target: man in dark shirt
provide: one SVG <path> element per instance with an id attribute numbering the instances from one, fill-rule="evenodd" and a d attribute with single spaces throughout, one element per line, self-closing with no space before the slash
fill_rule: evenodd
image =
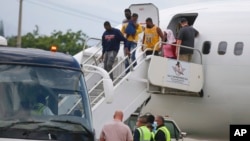
<path id="1" fill-rule="evenodd" d="M 164 124 L 164 118 L 161 116 L 156 116 L 155 120 L 157 123 L 157 129 L 155 134 L 154 141 L 169 141 L 171 140 L 170 133 L 166 126 Z"/>
<path id="2" fill-rule="evenodd" d="M 191 56 L 192 58 L 193 51 L 192 49 L 182 48 L 181 49 L 180 45 L 189 47 L 194 48 L 194 40 L 197 35 L 198 37 L 199 32 L 191 26 L 188 25 L 188 20 L 186 18 L 182 18 L 180 21 L 181 28 L 178 34 L 177 39 L 177 46 L 176 53 L 177 57 L 179 52 L 179 60 L 186 61 L 191 61 Z"/>
<path id="3" fill-rule="evenodd" d="M 104 23 L 104 28 L 107 30 L 103 33 L 102 38 L 102 47 L 103 47 L 101 59 L 102 61 L 104 58 L 104 69 L 108 72 L 112 69 L 115 59 L 119 51 L 120 47 L 120 42 L 123 41 L 125 45 L 127 41 L 127 40 L 120 31 L 121 30 L 111 27 L 110 23 L 107 21 L 105 22 Z M 113 75 L 114 74 L 110 73 L 110 77 L 113 81 Z"/>
<path id="4" fill-rule="evenodd" d="M 133 141 L 142 141 L 140 140 L 149 141 L 153 141 L 153 138 L 151 136 L 151 132 L 146 125 L 147 125 L 147 116 L 145 115 L 141 116 L 140 116 L 137 121 L 136 125 L 137 127 L 134 132 L 133 139 Z"/>

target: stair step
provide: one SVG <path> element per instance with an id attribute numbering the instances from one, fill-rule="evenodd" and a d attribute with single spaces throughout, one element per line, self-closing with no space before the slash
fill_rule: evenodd
<path id="1" fill-rule="evenodd" d="M 187 96 L 202 97 L 203 97 L 203 90 L 202 90 L 199 92 L 191 92 L 182 90 L 174 89 L 175 88 L 162 87 L 151 85 L 149 85 L 149 87 L 148 92 L 154 94 L 159 94 L 172 95 Z"/>

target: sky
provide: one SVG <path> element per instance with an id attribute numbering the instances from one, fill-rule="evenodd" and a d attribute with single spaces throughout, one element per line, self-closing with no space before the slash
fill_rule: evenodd
<path id="1" fill-rule="evenodd" d="M 50 35 L 54 30 L 59 31 L 65 32 L 70 29 L 75 32 L 80 30 L 84 32 L 87 36 L 92 37 L 100 38 L 104 30 L 103 25 L 104 21 L 110 21 L 111 25 L 114 27 L 120 24 L 124 18 L 124 9 L 129 7 L 131 4 L 146 3 L 152 3 L 157 6 L 159 10 L 170 7 L 205 1 L 208 0 L 23 0 L 22 17 L 22 36 L 28 32 L 34 32 L 36 24 L 39 28 L 39 33 L 43 35 Z M 5 36 L 17 35 L 18 25 L 19 4 L 20 0 L 0 0 L 0 20 L 2 20 L 4 25 L 4 30 Z M 216 1 L 220 0 L 213 0 Z"/>

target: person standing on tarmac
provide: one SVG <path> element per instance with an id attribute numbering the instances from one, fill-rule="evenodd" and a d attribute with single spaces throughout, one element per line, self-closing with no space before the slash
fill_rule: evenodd
<path id="1" fill-rule="evenodd" d="M 147 115 L 142 115 L 144 116 L 140 116 L 137 121 L 136 125 L 137 127 L 134 132 L 134 134 L 133 141 L 153 141 L 153 138 L 151 136 L 151 132 L 147 126 Z"/>
<path id="2" fill-rule="evenodd" d="M 171 141 L 170 133 L 166 126 L 164 124 L 164 119 L 163 117 L 158 115 L 159 116 L 156 116 L 155 120 L 157 124 L 157 129 L 154 137 L 154 141 Z"/>
<path id="3" fill-rule="evenodd" d="M 132 141 L 133 139 L 132 134 L 130 129 L 127 125 L 122 122 L 123 118 L 123 112 L 119 110 L 116 110 L 114 114 L 114 120 L 110 122 L 105 124 L 102 129 L 99 141 Z"/>
<path id="4" fill-rule="evenodd" d="M 150 129 L 151 133 L 151 138 L 153 138 L 154 140 L 155 130 L 156 129 L 154 125 L 155 119 L 154 115 L 150 114 L 146 114 L 147 116 L 147 127 Z"/>

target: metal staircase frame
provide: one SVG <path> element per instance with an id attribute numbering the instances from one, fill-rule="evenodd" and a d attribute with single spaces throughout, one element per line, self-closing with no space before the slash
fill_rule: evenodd
<path id="1" fill-rule="evenodd" d="M 133 72 L 134 67 L 133 66 L 133 62 L 134 64 L 137 60 L 137 65 L 139 65 L 148 58 L 145 58 L 145 55 L 146 57 L 145 52 L 149 49 L 145 49 L 142 54 L 139 54 L 141 55 L 137 57 L 134 61 L 130 63 L 128 67 L 123 70 L 113 81 L 114 87 L 116 87 L 116 86 L 123 77 L 123 73 L 124 75 L 125 73 L 129 68 L 131 72 L 132 70 Z M 94 107 L 97 102 L 104 97 L 105 97 L 104 92 L 103 90 L 99 95 L 94 98 L 91 102 L 92 107 Z M 109 74 L 114 72 L 120 65 L 126 61 L 126 59 L 129 59 L 128 56 L 125 56 L 122 60 L 117 63 L 108 73 Z M 95 90 L 101 83 L 102 85 L 103 79 L 102 79 L 100 80 L 88 91 L 90 93 L 94 91 L 92 90 Z M 89 72 L 92 70 L 88 70 L 87 67 L 89 66 L 84 66 L 87 61 L 84 61 L 83 64 L 81 64 L 84 69 L 82 70 L 85 71 Z M 139 46 L 136 47 L 136 48 L 131 51 L 131 54 L 136 51 L 136 50 Z M 92 55 L 86 60 L 90 60 L 94 55 Z M 141 57 L 144 58 L 144 60 L 140 60 L 142 61 L 138 62 Z M 97 54 L 100 50 L 98 50 L 93 54 Z"/>

